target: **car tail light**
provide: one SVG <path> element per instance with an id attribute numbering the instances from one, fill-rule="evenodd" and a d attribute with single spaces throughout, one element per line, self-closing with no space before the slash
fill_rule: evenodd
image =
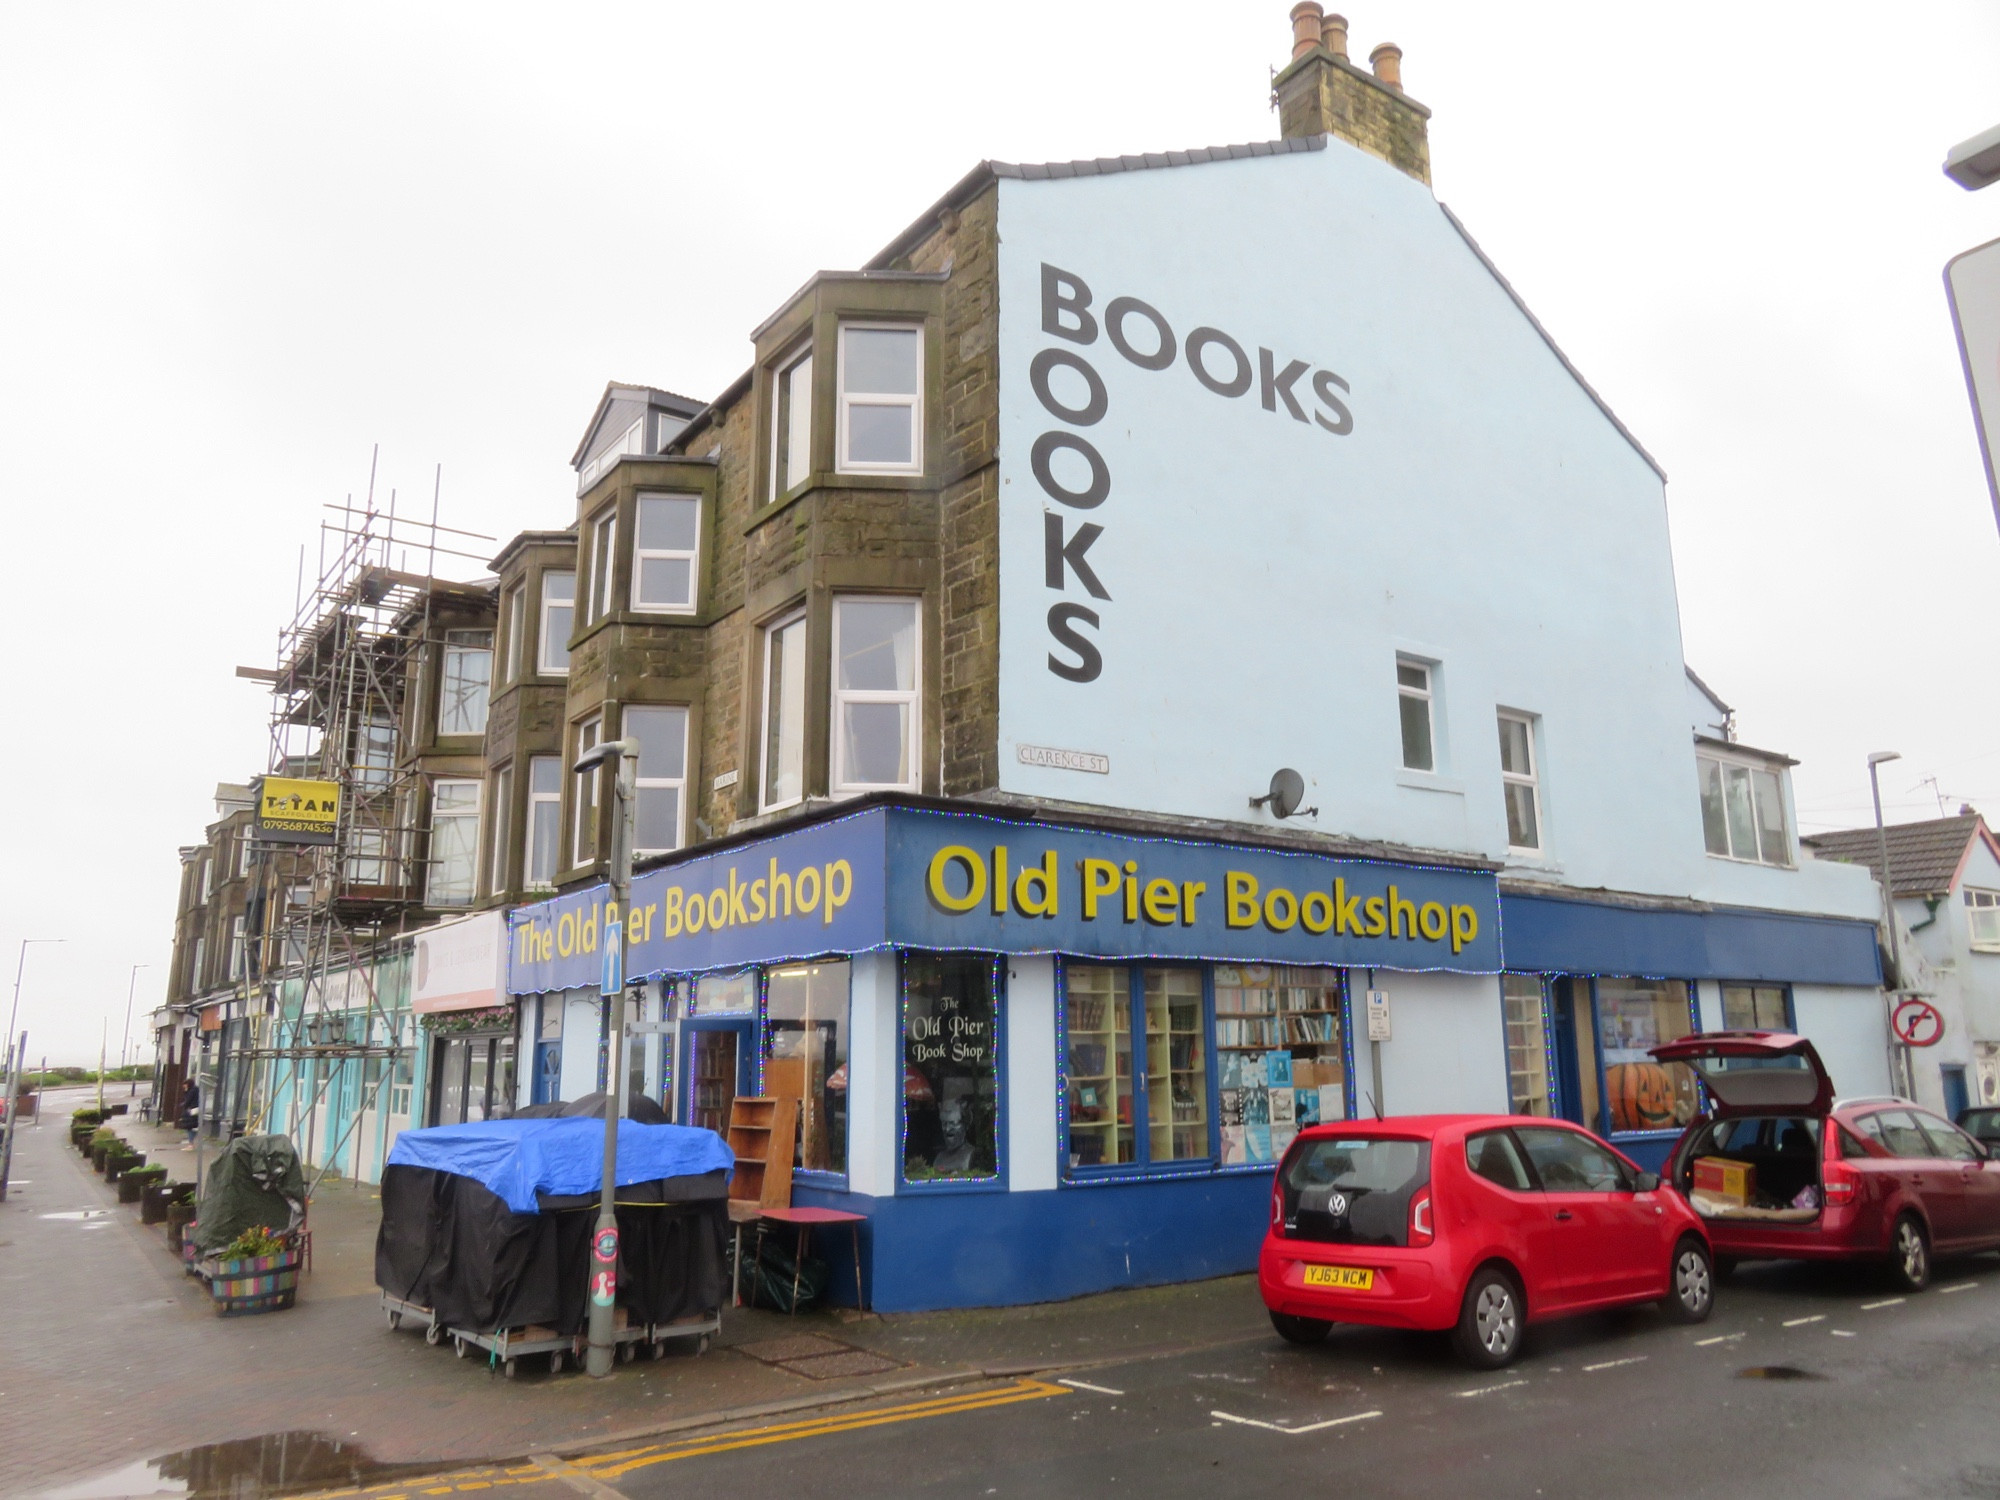
<path id="1" fill-rule="evenodd" d="M 1419 1247 L 1430 1245 L 1434 1240 L 1431 1188 L 1427 1185 L 1417 1191 L 1412 1198 L 1409 1211 L 1408 1232 L 1408 1245 Z"/>
<path id="2" fill-rule="evenodd" d="M 1274 1175 L 1271 1204 L 1271 1232 L 1281 1236 L 1284 1232 L 1284 1194 L 1282 1180 L 1282 1173 Z"/>
<path id="3" fill-rule="evenodd" d="M 1857 1197 L 1859 1185 L 1858 1175 L 1853 1168 L 1840 1161 L 1830 1161 L 1823 1164 L 1823 1180 L 1825 1201 L 1828 1206 L 1839 1206 L 1853 1203 Z"/>

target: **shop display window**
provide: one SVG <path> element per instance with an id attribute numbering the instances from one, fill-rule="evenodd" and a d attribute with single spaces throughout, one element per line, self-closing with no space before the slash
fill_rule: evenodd
<path id="1" fill-rule="evenodd" d="M 906 953 L 903 957 L 903 1170 L 905 1182 L 992 1181 L 999 1177 L 997 1057 L 998 1035 L 998 961 L 990 955 Z"/>
<path id="2" fill-rule="evenodd" d="M 766 974 L 764 1096 L 798 1098 L 799 1139 L 795 1162 L 798 1170 L 838 1173 L 846 1171 L 848 1049 L 849 1041 L 850 965 L 845 959 L 788 965 L 771 969 Z"/>
<path id="3" fill-rule="evenodd" d="M 1511 1114 L 1547 1117 L 1554 1114 L 1548 1057 L 1543 985 L 1540 975 L 1508 974 L 1502 976 L 1504 1017 Z"/>
<path id="4" fill-rule="evenodd" d="M 1700 1108 L 1695 1074 L 1684 1064 L 1661 1064 L 1650 1058 L 1649 1049 L 1684 1037 L 1696 1029 L 1690 986 L 1685 981 L 1603 977 L 1596 980 L 1596 1002 L 1606 1111 L 1612 1132 L 1676 1129 L 1686 1126 Z"/>
<path id="5" fill-rule="evenodd" d="M 1065 1097 L 1068 1126 L 1067 1160 L 1072 1168 L 1160 1165 L 1213 1159 L 1210 1109 L 1213 1068 L 1202 972 L 1196 968 L 1079 964 L 1065 966 Z M 1134 1057 L 1145 1059 L 1143 1077 L 1135 1069 Z"/>
<path id="6" fill-rule="evenodd" d="M 1222 1163 L 1229 1166 L 1278 1160 L 1302 1126 L 1349 1117 L 1344 1018 L 1345 971 L 1331 968 L 1267 965 L 1217 965 L 1214 971 Z"/>

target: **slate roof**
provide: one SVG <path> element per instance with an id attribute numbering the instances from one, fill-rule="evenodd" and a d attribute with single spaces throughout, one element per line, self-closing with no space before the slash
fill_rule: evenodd
<path id="1" fill-rule="evenodd" d="M 1994 842 L 1978 814 L 1964 815 L 1891 826 L 1885 829 L 1895 897 L 1939 896 L 1950 892 L 1973 838 Z M 1865 865 L 1881 880 L 1879 845 L 1876 830 L 1870 827 L 1812 835 L 1801 840 L 1820 858 Z"/>

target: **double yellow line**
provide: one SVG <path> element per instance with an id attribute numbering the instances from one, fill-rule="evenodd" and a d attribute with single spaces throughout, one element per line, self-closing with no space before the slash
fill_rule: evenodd
<path id="1" fill-rule="evenodd" d="M 962 1393 L 930 1400 L 723 1433 L 675 1444 L 650 1446 L 568 1460 L 572 1466 L 599 1480 L 614 1480 L 639 1469 L 666 1462 L 904 1422 L 946 1416 L 1069 1394 L 1065 1386 L 1024 1378 L 999 1388 Z"/>

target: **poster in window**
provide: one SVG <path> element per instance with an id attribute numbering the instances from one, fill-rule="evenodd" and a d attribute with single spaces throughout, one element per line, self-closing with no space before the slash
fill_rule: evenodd
<path id="1" fill-rule="evenodd" d="M 904 963 L 904 1177 L 911 1182 L 994 1179 L 997 1175 L 995 1046 L 996 1028 L 995 960 L 987 956 L 907 954 Z M 1084 1105 L 1102 1110 L 1109 1101 L 1100 1096 Z"/>

